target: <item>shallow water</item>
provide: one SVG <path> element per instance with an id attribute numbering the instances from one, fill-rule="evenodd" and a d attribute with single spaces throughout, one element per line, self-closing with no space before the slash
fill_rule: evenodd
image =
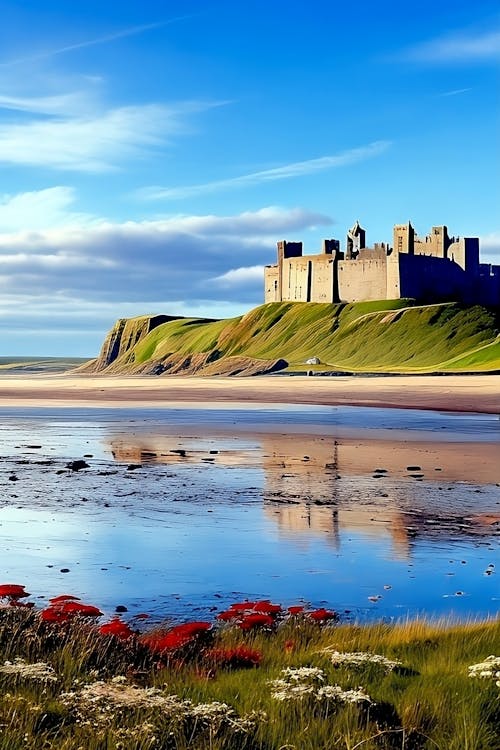
<path id="1" fill-rule="evenodd" d="M 203 409 L 3 409 L 0 413 L 0 579 L 25 584 L 35 597 L 71 592 L 110 612 L 122 604 L 133 614 L 145 610 L 158 618 L 214 612 L 240 597 L 269 597 L 288 605 L 303 600 L 332 607 L 349 618 L 397 618 L 409 614 L 483 616 L 497 612 L 500 595 L 497 570 L 500 511 L 500 470 L 493 458 L 500 455 L 500 423 L 496 415 L 458 415 L 424 411 L 346 407 L 282 407 L 248 408 L 218 407 Z M 66 462 L 86 456 L 89 468 L 74 473 L 65 469 Z"/>

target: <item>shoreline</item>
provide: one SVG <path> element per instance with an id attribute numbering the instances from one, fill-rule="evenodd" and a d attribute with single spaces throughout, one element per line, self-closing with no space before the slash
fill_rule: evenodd
<path id="1" fill-rule="evenodd" d="M 91 407 L 156 406 L 186 406 L 190 404 L 285 404 L 331 406 L 362 406 L 378 408 L 416 409 L 468 413 L 500 414 L 500 375 L 469 375 L 427 376 L 423 380 L 420 375 L 374 376 L 341 376 L 334 378 L 299 376 L 280 378 L 275 376 L 202 378 L 198 377 L 82 376 L 60 374 L 20 376 L 0 374 L 0 406 L 23 406 L 42 407 L 47 405 Z"/>

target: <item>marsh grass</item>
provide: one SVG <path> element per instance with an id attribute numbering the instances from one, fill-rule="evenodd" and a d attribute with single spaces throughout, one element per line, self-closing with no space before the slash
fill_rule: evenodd
<path id="1" fill-rule="evenodd" d="M 335 748 L 371 750 L 497 750 L 500 746 L 498 731 L 500 719 L 500 694 L 494 680 L 470 679 L 467 667 L 500 652 L 500 625 L 494 622 L 462 624 L 416 621 L 393 625 L 382 624 L 318 626 L 299 617 L 291 618 L 272 631 L 243 632 L 231 626 L 216 627 L 210 636 L 159 659 L 135 638 L 124 641 L 99 634 L 95 625 L 74 621 L 63 626 L 43 623 L 34 611 L 0 609 L 0 665 L 24 662 L 26 669 L 0 672 L 0 746 L 3 750 L 40 749 L 53 750 L 324 750 Z M 219 668 L 207 658 L 208 649 L 232 649 L 243 646 L 262 654 L 258 668 Z M 279 700 L 272 697 L 272 682 L 292 674 L 292 684 L 307 684 L 309 671 L 300 672 L 300 667 L 315 668 L 323 675 L 301 699 Z M 377 654 L 402 665 L 389 669 L 368 659 L 364 664 L 334 666 L 331 651 Z M 352 703 L 318 697 L 318 687 L 335 684 L 344 691 L 360 689 L 371 699 Z M 38 673 L 43 675 L 42 663 L 53 669 L 56 679 L 29 677 L 29 665 L 38 665 Z"/>

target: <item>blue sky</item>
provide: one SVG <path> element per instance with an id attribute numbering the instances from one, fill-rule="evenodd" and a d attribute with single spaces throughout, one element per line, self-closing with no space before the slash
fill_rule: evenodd
<path id="1" fill-rule="evenodd" d="M 391 1 L 340 3 L 322 0 L 232 2 L 217 0 L 105 2 L 93 0 L 0 2 L 0 354 L 94 355 L 115 318 L 157 312 L 224 317 L 239 314 L 262 301 L 262 265 L 274 262 L 277 239 L 303 239 L 309 252 L 316 251 L 323 236 L 343 239 L 356 218 L 366 227 L 368 242 L 391 240 L 392 225 L 410 219 L 421 235 L 434 224 L 447 224 L 452 235 L 480 236 L 482 259 L 500 263 L 500 197 L 498 185 L 498 66 L 500 59 L 500 14 L 496 0 L 421 0 L 417 5 Z"/>

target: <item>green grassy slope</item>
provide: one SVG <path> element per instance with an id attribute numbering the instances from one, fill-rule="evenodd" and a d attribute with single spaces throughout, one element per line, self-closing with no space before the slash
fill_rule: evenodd
<path id="1" fill-rule="evenodd" d="M 271 303 L 257 307 L 243 316 L 228 320 L 177 319 L 158 326 L 113 363 L 113 371 L 133 372 L 149 362 L 160 363 L 168 358 L 210 353 L 212 359 L 243 357 L 259 360 L 286 359 L 290 369 L 304 369 L 305 360 L 314 356 L 322 360 L 319 369 L 335 369 L 361 371 L 423 372 L 437 370 L 463 371 L 500 369 L 499 313 L 479 306 L 468 307 L 454 303 L 410 307 L 409 300 L 384 300 L 377 302 L 342 304 L 294 303 Z"/>

